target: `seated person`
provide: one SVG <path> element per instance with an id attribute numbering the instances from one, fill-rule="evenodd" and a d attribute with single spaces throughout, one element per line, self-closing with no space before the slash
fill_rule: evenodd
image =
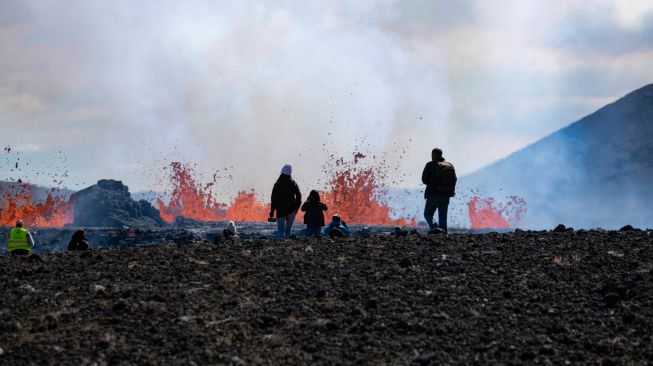
<path id="1" fill-rule="evenodd" d="M 234 221 L 229 221 L 227 225 L 227 228 L 223 230 L 223 235 L 225 239 L 239 239 L 238 235 L 237 234 L 237 230 Z"/>
<path id="2" fill-rule="evenodd" d="M 89 243 L 85 237 L 85 230 L 78 230 L 74 232 L 74 233 L 68 245 L 68 251 L 84 251 L 90 249 Z"/>
<path id="3" fill-rule="evenodd" d="M 324 233 L 332 237 L 345 237 L 352 233 L 344 220 L 343 221 L 339 214 L 333 215 L 331 223 L 324 229 Z"/>

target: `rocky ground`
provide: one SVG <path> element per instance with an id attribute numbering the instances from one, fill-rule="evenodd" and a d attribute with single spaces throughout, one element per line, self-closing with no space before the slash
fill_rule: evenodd
<path id="1" fill-rule="evenodd" d="M 301 239 L 281 241 L 252 239 L 214 244 L 196 239 L 192 243 L 104 248 L 92 252 L 44 254 L 30 258 L 0 257 L 0 365 L 49 364 L 53 365 L 194 364 L 514 364 L 533 363 L 561 365 L 566 363 L 609 364 L 647 364 L 653 357 L 653 232 L 637 230 L 611 231 L 560 231 L 536 232 L 405 236 L 377 235 L 345 239 Z"/>

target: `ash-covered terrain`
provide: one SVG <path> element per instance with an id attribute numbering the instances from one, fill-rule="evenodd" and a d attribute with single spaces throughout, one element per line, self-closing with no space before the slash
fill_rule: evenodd
<path id="1" fill-rule="evenodd" d="M 46 364 L 54 365 L 265 364 L 569 364 L 647 364 L 653 357 L 653 291 L 651 285 L 653 265 L 653 231 L 625 228 L 621 231 L 576 231 L 559 229 L 555 232 L 531 232 L 437 235 L 376 235 L 333 240 L 327 239 L 270 240 L 258 238 L 211 243 L 199 237 L 153 246 L 119 246 L 91 251 L 50 253 L 31 257 L 0 256 L 1 309 L 0 316 L 0 363 L 9 365 Z"/>

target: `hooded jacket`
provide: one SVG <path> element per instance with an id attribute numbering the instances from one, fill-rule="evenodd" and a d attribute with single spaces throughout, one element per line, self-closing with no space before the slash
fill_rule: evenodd
<path id="1" fill-rule="evenodd" d="M 326 204 L 322 203 L 316 191 L 314 195 L 312 191 L 306 202 L 301 206 L 301 211 L 305 212 L 304 219 L 304 224 L 311 226 L 323 227 L 325 224 L 324 212 L 327 208 Z"/>
<path id="2" fill-rule="evenodd" d="M 302 201 L 301 193 L 297 184 L 289 175 L 281 174 L 273 187 L 271 198 L 271 212 L 276 211 L 276 217 L 278 218 L 285 217 L 299 209 Z"/>

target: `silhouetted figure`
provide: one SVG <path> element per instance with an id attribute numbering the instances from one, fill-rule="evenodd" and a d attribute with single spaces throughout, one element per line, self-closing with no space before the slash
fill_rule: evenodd
<path id="1" fill-rule="evenodd" d="M 225 239 L 239 239 L 238 235 L 237 234 L 237 230 L 234 221 L 229 221 L 226 228 L 223 231 L 223 235 Z"/>
<path id="2" fill-rule="evenodd" d="M 277 236 L 280 238 L 291 237 L 291 228 L 302 201 L 301 193 L 297 184 L 292 178 L 292 167 L 289 163 L 282 167 L 280 176 L 274 185 L 271 197 L 271 206 L 270 217 L 273 217 L 276 210 L 276 220 L 278 227 L 278 231 Z"/>
<path id="3" fill-rule="evenodd" d="M 438 228 L 447 233 L 447 213 L 450 197 L 454 196 L 457 179 L 454 166 L 443 158 L 442 149 L 436 148 L 432 150 L 432 161 L 428 162 L 423 170 L 422 181 L 426 186 L 425 195 L 426 203 L 425 205 L 424 216 L 428 225 L 431 230 Z M 438 213 L 439 224 L 433 220 L 436 209 Z"/>
<path id="4" fill-rule="evenodd" d="M 332 220 L 329 224 L 324 230 L 325 234 L 332 238 L 341 237 L 345 237 L 351 234 L 351 231 L 344 220 L 341 219 L 340 215 L 336 214 L 332 216 Z"/>
<path id="5" fill-rule="evenodd" d="M 9 233 L 7 241 L 7 250 L 13 255 L 26 255 L 30 254 L 34 246 L 34 242 L 32 237 L 29 231 L 24 228 L 24 221 L 20 219 L 16 221 L 16 225 Z"/>
<path id="6" fill-rule="evenodd" d="M 68 245 L 68 251 L 82 251 L 89 250 L 90 246 L 85 236 L 85 230 L 78 230 L 74 232 L 74 233 Z"/>
<path id="7" fill-rule="evenodd" d="M 315 190 L 312 190 L 309 195 L 306 202 L 301 206 L 301 211 L 305 212 L 304 217 L 304 222 L 306 225 L 306 237 L 314 236 L 315 237 L 320 237 L 321 233 L 321 228 L 325 226 L 324 212 L 328 209 L 326 205 L 320 201 L 319 193 Z"/>

